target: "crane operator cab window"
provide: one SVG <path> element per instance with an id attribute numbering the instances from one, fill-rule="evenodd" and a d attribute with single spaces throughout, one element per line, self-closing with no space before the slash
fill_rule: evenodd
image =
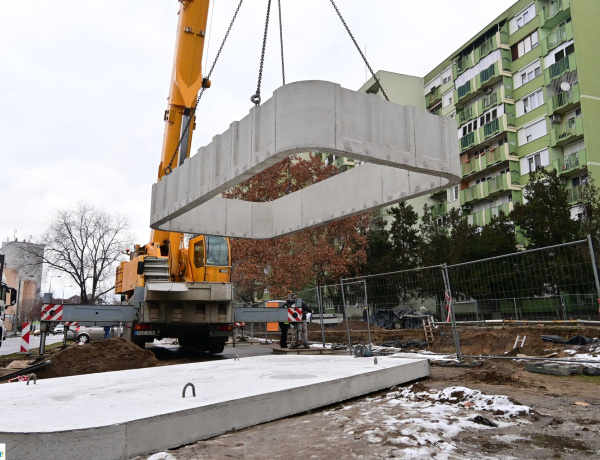
<path id="1" fill-rule="evenodd" d="M 205 241 L 201 240 L 198 242 L 194 243 L 194 251 L 193 255 L 194 265 L 195 267 L 200 268 L 204 266 L 204 242 Z"/>
<path id="2" fill-rule="evenodd" d="M 225 237 L 215 236 L 206 236 L 206 265 L 219 266 L 229 266 L 229 248 L 227 239 Z"/>

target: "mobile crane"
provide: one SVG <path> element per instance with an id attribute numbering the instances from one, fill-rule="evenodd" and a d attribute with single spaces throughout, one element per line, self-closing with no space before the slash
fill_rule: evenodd
<path id="1" fill-rule="evenodd" d="M 187 346 L 215 353 L 222 352 L 228 336 L 232 331 L 233 316 L 231 274 L 231 252 L 228 238 L 219 236 L 199 235 L 191 239 L 186 248 L 183 234 L 156 230 L 151 232 L 151 242 L 143 246 L 137 244 L 132 251 L 126 251 L 131 260 L 121 263 L 116 272 L 115 293 L 121 295 L 127 303 L 138 307 L 138 321 L 134 322 L 131 338 L 133 342 L 142 346 L 156 338 L 165 337 L 177 338 L 181 346 Z M 203 78 L 201 65 L 210 0 L 179 0 L 180 4 L 176 43 L 169 98 L 169 105 L 164 115 L 165 127 L 161 160 L 158 172 L 158 181 L 174 167 L 180 166 L 189 156 L 195 120 L 195 108 L 197 95 L 201 88 L 210 88 L 210 80 Z"/>

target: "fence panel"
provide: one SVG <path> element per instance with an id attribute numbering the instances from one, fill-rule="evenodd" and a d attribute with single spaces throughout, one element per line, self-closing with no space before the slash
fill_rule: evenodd
<path id="1" fill-rule="evenodd" d="M 458 321 L 474 320 L 479 321 L 499 320 L 534 321 L 546 320 L 597 319 L 598 306 L 597 301 L 598 296 L 590 249 L 587 240 L 549 247 L 456 265 L 448 266 L 448 270 L 455 314 Z"/>

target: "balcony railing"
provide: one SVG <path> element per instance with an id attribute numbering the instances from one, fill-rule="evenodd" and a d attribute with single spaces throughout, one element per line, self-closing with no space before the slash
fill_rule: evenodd
<path id="1" fill-rule="evenodd" d="M 459 115 L 459 124 L 462 124 L 469 120 L 473 118 L 473 106 L 472 106 L 465 108 Z"/>
<path id="2" fill-rule="evenodd" d="M 549 35 L 546 39 L 546 44 L 549 51 L 555 48 L 565 41 L 567 40 L 567 33 L 566 26 L 562 25 L 558 30 Z"/>
<path id="3" fill-rule="evenodd" d="M 485 196 L 489 195 L 489 190 L 488 181 L 484 181 L 479 183 L 460 192 L 460 204 L 463 205 L 472 201 L 481 200 Z"/>
<path id="4" fill-rule="evenodd" d="M 494 46 L 496 43 L 496 37 L 494 36 L 487 40 L 478 48 L 479 56 L 480 58 L 484 57 L 490 53 L 494 50 Z"/>
<path id="5" fill-rule="evenodd" d="M 500 125 L 498 117 L 490 122 L 484 125 L 484 137 L 487 138 L 492 136 L 500 131 Z"/>
<path id="6" fill-rule="evenodd" d="M 470 92 L 471 92 L 471 80 L 470 80 L 465 83 L 465 84 L 461 86 L 457 89 L 459 99 L 463 97 Z"/>
<path id="7" fill-rule="evenodd" d="M 570 203 L 576 203 L 581 202 L 581 186 L 575 186 L 570 189 L 567 189 L 567 194 L 569 204 Z"/>
<path id="8" fill-rule="evenodd" d="M 491 64 L 488 68 L 480 72 L 480 83 L 482 84 L 488 81 L 496 75 L 496 68 L 495 64 Z"/>
<path id="9" fill-rule="evenodd" d="M 579 84 L 575 84 L 570 90 L 558 93 L 553 96 L 549 102 L 551 113 L 558 111 L 568 106 L 578 103 L 580 100 Z"/>
<path id="10" fill-rule="evenodd" d="M 512 211 L 514 203 L 510 202 L 505 204 L 494 207 L 488 208 L 481 211 L 468 216 L 468 220 L 469 224 L 474 225 L 480 227 L 490 224 L 492 217 L 498 217 L 500 213 L 507 215 Z"/>
<path id="11" fill-rule="evenodd" d="M 430 92 L 426 95 L 426 100 L 427 108 L 428 108 L 433 104 L 441 99 L 440 88 L 441 87 L 437 86 L 432 88 Z"/>
<path id="12" fill-rule="evenodd" d="M 559 61 L 553 64 L 548 68 L 549 76 L 549 80 L 555 79 L 563 74 L 568 71 L 575 70 L 575 58 L 574 54 L 570 54 Z"/>
<path id="13" fill-rule="evenodd" d="M 556 94 L 553 98 L 553 103 L 555 108 L 560 108 L 569 104 L 573 102 L 573 93 L 572 88 L 571 90 L 563 92 Z"/>
<path id="14" fill-rule="evenodd" d="M 475 144 L 475 132 L 471 132 L 465 136 L 460 139 L 461 149 L 462 150 L 464 150 Z"/>
<path id="15" fill-rule="evenodd" d="M 432 218 L 433 217 L 439 217 L 447 214 L 447 204 L 446 202 L 442 202 L 431 207 Z"/>
<path id="16" fill-rule="evenodd" d="M 586 151 L 584 148 L 583 150 L 576 152 L 570 154 L 564 158 L 563 167 L 563 172 L 569 172 L 575 170 L 581 169 L 582 167 L 586 165 L 587 161 L 586 156 Z"/>
<path id="17" fill-rule="evenodd" d="M 471 55 L 468 55 L 461 60 L 456 62 L 456 65 L 457 75 L 460 74 L 472 66 Z"/>
<path id="18" fill-rule="evenodd" d="M 583 135 L 583 123 L 581 117 L 578 117 L 573 120 L 568 122 L 564 125 L 558 126 L 552 130 L 551 139 L 551 143 L 561 145 L 566 143 L 571 142 L 573 137 L 577 137 Z"/>
<path id="19" fill-rule="evenodd" d="M 543 8 L 543 18 L 544 22 L 547 22 L 558 15 L 561 12 L 565 10 L 570 7 L 570 0 L 554 0 L 550 3 L 547 3 Z"/>
<path id="20" fill-rule="evenodd" d="M 499 93 L 495 92 L 491 94 L 482 98 L 482 107 L 483 111 L 484 111 L 493 106 L 497 104 L 498 100 L 498 94 Z"/>

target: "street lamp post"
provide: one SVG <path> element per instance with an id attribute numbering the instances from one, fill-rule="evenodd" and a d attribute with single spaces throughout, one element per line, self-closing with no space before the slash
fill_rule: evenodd
<path id="1" fill-rule="evenodd" d="M 64 304 L 64 293 L 65 287 L 74 287 L 71 285 L 67 285 L 69 286 L 63 286 L 63 291 L 62 295 L 61 304 Z"/>
<path id="2" fill-rule="evenodd" d="M 57 278 L 61 278 L 61 275 L 52 275 L 54 276 L 50 276 L 49 291 L 51 295 L 51 300 L 53 299 L 52 284 L 52 279 L 56 277 Z"/>

